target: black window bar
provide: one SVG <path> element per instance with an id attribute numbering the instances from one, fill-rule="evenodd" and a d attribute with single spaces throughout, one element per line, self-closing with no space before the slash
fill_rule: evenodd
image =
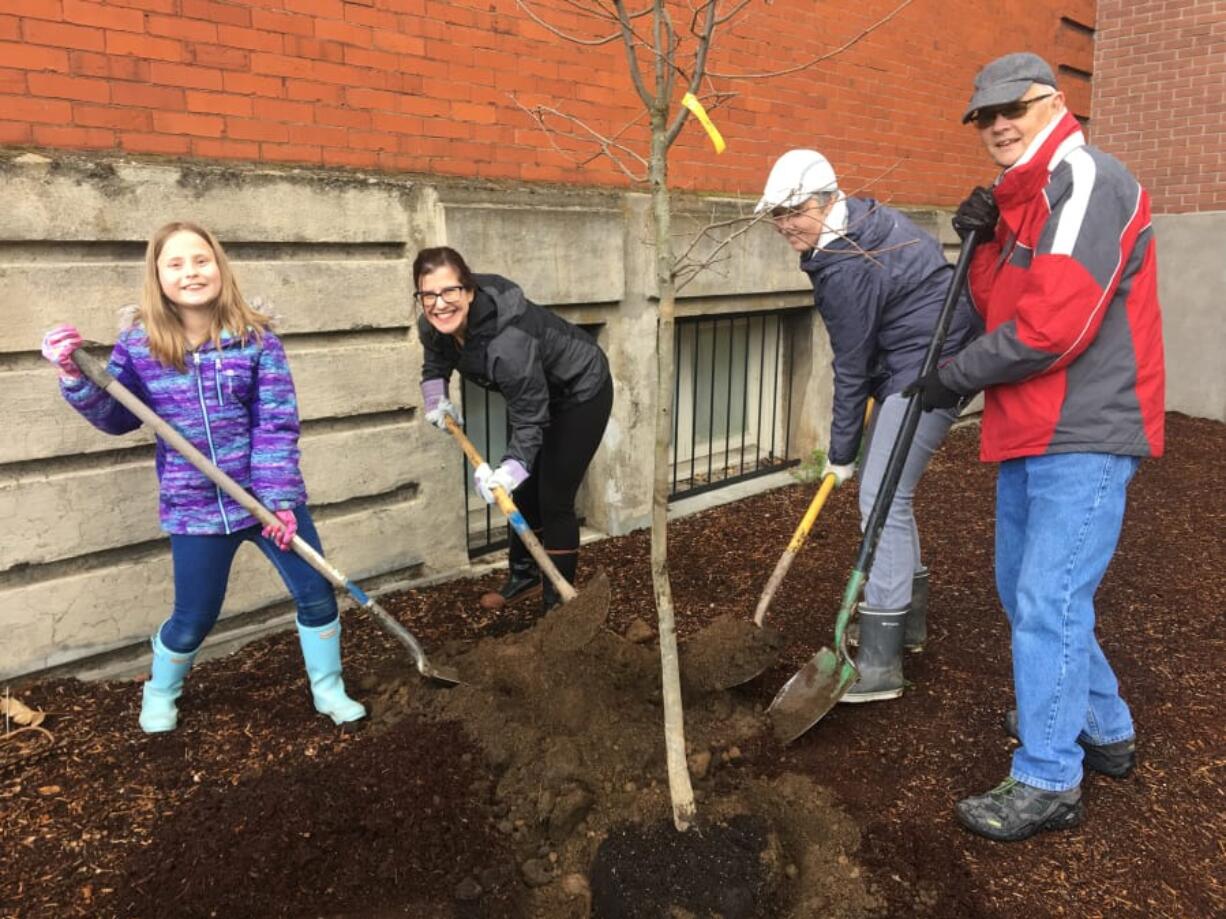
<path id="1" fill-rule="evenodd" d="M 670 500 L 693 495 L 797 465 L 800 461 L 789 456 L 791 395 L 793 375 L 793 325 L 785 310 L 678 319 L 675 347 L 674 421 L 670 460 L 672 467 Z"/>
<path id="2" fill-rule="evenodd" d="M 490 391 L 461 378 L 461 396 L 465 432 L 480 454 L 492 465 L 497 463 L 504 453 L 509 433 L 505 401 L 499 393 Z M 464 462 L 462 470 L 462 485 L 465 502 L 466 544 L 469 558 L 473 559 L 507 547 L 506 520 L 496 505 L 487 505 L 474 491 L 470 484 L 472 471 L 468 464 Z"/>

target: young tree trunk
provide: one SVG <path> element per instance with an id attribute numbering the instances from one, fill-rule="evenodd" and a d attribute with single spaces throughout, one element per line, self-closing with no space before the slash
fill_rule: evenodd
<path id="1" fill-rule="evenodd" d="M 664 114 L 657 110 L 652 113 L 652 149 L 650 163 L 650 181 L 654 227 L 657 283 L 659 298 L 657 330 L 657 378 L 654 469 L 651 539 L 651 570 L 658 617 L 668 778 L 675 827 L 681 832 L 689 828 L 696 814 L 685 749 L 684 721 L 674 612 L 667 560 L 667 518 L 669 483 L 669 447 L 672 430 L 672 392 L 674 376 L 674 315 L 675 293 L 670 225 L 669 191 L 667 184 L 667 141 Z"/>

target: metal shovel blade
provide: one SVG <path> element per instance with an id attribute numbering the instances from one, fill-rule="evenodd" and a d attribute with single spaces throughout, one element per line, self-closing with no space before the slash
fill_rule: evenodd
<path id="1" fill-rule="evenodd" d="M 455 668 L 448 665 L 435 664 L 423 657 L 416 660 L 416 666 L 420 674 L 424 677 L 448 685 L 457 685 L 462 682 L 459 673 Z"/>
<path id="2" fill-rule="evenodd" d="M 846 657 L 824 647 L 782 687 L 767 710 L 776 736 L 780 743 L 788 743 L 805 733 L 836 705 L 858 676 L 854 666 Z"/>
<path id="3" fill-rule="evenodd" d="M 455 685 L 462 682 L 458 671 L 452 666 L 432 663 L 428 658 L 423 648 L 414 635 L 381 606 L 352 583 L 348 582 L 350 591 L 366 610 L 373 614 L 380 627 L 407 648 L 413 657 L 416 668 L 423 677 L 437 681 L 444 684 Z"/>
<path id="4" fill-rule="evenodd" d="M 542 648 L 552 653 L 570 653 L 589 645 L 605 627 L 611 601 L 611 590 L 607 574 L 601 569 L 590 579 L 581 592 L 552 610 L 536 623 L 534 628 L 540 639 Z"/>

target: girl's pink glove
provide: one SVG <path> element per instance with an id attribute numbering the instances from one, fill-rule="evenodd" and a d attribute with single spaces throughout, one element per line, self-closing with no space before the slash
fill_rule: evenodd
<path id="1" fill-rule="evenodd" d="M 298 525 L 294 512 L 290 510 L 277 510 L 274 514 L 280 522 L 281 526 L 268 525 L 263 528 L 262 535 L 266 538 L 271 539 L 283 552 L 288 550 L 297 531 Z"/>
<path id="2" fill-rule="evenodd" d="M 73 352 L 82 345 L 82 339 L 77 329 L 70 324 L 61 324 L 48 331 L 44 337 L 41 349 L 43 356 L 55 366 L 60 377 L 65 380 L 79 380 L 83 374 L 72 359 Z"/>

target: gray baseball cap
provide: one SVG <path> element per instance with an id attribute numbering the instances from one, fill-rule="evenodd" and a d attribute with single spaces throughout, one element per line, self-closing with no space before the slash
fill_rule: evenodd
<path id="1" fill-rule="evenodd" d="M 974 81 L 974 92 L 962 119 L 963 124 L 967 123 L 977 110 L 1006 104 L 1020 99 L 1031 84 L 1038 83 L 1056 87 L 1053 71 L 1046 61 L 1031 52 L 1009 53 L 992 61 L 979 72 Z"/>

